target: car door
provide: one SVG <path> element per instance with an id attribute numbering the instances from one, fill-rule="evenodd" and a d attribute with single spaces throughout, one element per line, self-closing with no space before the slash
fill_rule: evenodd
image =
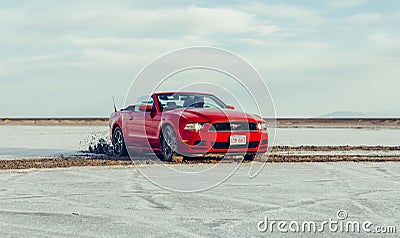
<path id="1" fill-rule="evenodd" d="M 159 129 L 161 121 L 161 117 L 162 113 L 159 107 L 155 107 L 158 102 L 157 98 L 153 94 L 153 100 L 152 109 L 150 112 L 146 112 L 146 117 L 145 115 L 146 121 L 146 125 L 148 141 L 153 148 L 155 148 L 159 147 Z"/>
<path id="2" fill-rule="evenodd" d="M 123 110 L 122 113 L 122 120 L 124 131 L 124 135 L 125 143 L 127 147 L 135 146 L 137 144 L 135 140 L 135 135 L 133 131 L 133 125 L 132 123 L 135 116 L 135 109 L 136 105 L 132 105 Z"/>
<path id="3" fill-rule="evenodd" d="M 153 101 L 149 100 L 150 101 L 145 101 L 140 104 L 136 105 L 134 110 L 127 116 L 127 127 L 128 135 L 131 140 L 133 146 L 138 147 L 143 147 L 143 149 L 149 149 L 149 141 L 154 139 L 155 133 L 156 135 L 156 130 L 153 126 L 153 122 L 154 112 L 155 107 Z"/>

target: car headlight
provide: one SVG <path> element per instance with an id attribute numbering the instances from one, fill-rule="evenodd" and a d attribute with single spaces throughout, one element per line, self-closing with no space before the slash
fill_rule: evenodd
<path id="1" fill-rule="evenodd" d="M 267 124 L 264 122 L 259 122 L 257 125 L 258 130 L 261 131 L 267 131 Z"/>
<path id="2" fill-rule="evenodd" d="M 189 123 L 185 126 L 184 130 L 199 131 L 203 128 L 204 124 L 205 123 L 201 123 L 197 122 L 195 123 Z"/>

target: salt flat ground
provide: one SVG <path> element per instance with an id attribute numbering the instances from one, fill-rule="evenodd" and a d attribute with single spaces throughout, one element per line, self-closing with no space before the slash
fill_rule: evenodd
<path id="1" fill-rule="evenodd" d="M 318 234 L 311 233 L 284 234 L 277 231 L 262 233 L 257 230 L 257 224 L 267 216 L 269 220 L 306 221 L 304 220 L 324 221 L 330 218 L 338 220 L 336 216 L 337 211 L 344 210 L 349 214 L 347 220 L 362 222 L 369 221 L 375 225 L 396 225 L 399 233 L 400 215 L 400 163 L 297 163 L 295 164 L 268 164 L 258 176 L 252 179 L 247 178 L 249 164 L 243 164 L 233 176 L 221 185 L 207 191 L 195 193 L 183 193 L 167 191 L 149 182 L 133 167 L 93 167 L 43 170 L 5 171 L 0 172 L 0 236 L 39 237 L 49 236 L 64 237 L 187 237 L 265 237 L 278 236 L 329 237 L 333 236 L 344 237 L 387 237 L 382 234 L 355 234 L 326 232 Z M 223 164 L 218 167 L 216 173 L 223 172 L 235 164 Z M 159 167 L 152 165 L 140 168 L 145 174 L 147 170 L 157 171 Z M 168 182 L 174 183 L 174 176 L 165 177 L 160 169 L 160 176 Z"/>
<path id="2" fill-rule="evenodd" d="M 258 222 L 267 216 L 269 220 L 304 221 L 324 221 L 337 218 L 336 213 L 344 209 L 349 215 L 348 220 L 362 222 L 367 221 L 380 226 L 397 226 L 397 234 L 390 235 L 395 238 L 400 231 L 400 163 L 341 163 L 269 163 L 253 180 L 247 177 L 251 164 L 242 164 L 233 176 L 215 188 L 197 193 L 184 193 L 168 191 L 151 183 L 134 167 L 80 167 L 48 169 L 10 170 L 0 170 L 0 237 L 45 237 L 142 237 L 146 236 L 165 237 L 261 237 L 278 236 L 329 237 L 333 236 L 346 237 L 386 237 L 388 234 L 354 234 L 325 232 L 321 234 L 302 233 L 298 234 L 273 232 L 260 233 L 257 229 Z M 107 127 L 71 126 L 0 126 L 0 159 L 56 157 L 62 154 L 73 154 L 87 147 L 89 142 L 108 135 Z M 277 130 L 276 145 L 400 145 L 400 129 L 341 129 L 283 128 Z M 183 184 L 178 177 L 170 174 L 166 175 L 159 165 L 140 165 L 140 171 L 162 180 L 165 185 Z M 207 184 L 214 178 L 233 169 L 236 163 L 218 165 L 205 180 L 186 179 L 187 184 Z M 172 165 L 179 170 L 201 170 L 206 164 Z"/>

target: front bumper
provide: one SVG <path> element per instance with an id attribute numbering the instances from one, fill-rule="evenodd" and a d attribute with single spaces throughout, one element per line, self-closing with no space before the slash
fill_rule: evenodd
<path id="1" fill-rule="evenodd" d="M 183 154 L 194 154 L 217 153 L 233 153 L 231 154 L 240 153 L 263 153 L 267 152 L 268 148 L 268 133 L 259 131 L 248 131 L 226 132 L 208 132 L 210 131 L 203 132 L 183 131 L 178 138 L 178 153 Z M 230 145 L 230 136 L 237 135 L 246 136 L 246 145 Z"/>

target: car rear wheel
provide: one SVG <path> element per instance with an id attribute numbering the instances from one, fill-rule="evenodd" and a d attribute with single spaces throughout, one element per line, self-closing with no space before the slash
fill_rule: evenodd
<path id="1" fill-rule="evenodd" d="M 170 126 L 166 126 L 162 129 L 160 144 L 161 142 L 161 154 L 164 161 L 172 161 L 177 149 L 177 140 L 176 135 L 172 127 Z"/>
<path id="2" fill-rule="evenodd" d="M 245 154 L 244 156 L 244 160 L 251 161 L 253 161 L 255 159 L 256 155 L 257 154 Z"/>
<path id="3" fill-rule="evenodd" d="M 118 156 L 123 157 L 121 156 L 125 156 L 128 154 L 127 151 L 122 131 L 120 127 L 116 127 L 114 130 L 112 139 L 112 143 L 114 148 L 114 153 Z"/>

